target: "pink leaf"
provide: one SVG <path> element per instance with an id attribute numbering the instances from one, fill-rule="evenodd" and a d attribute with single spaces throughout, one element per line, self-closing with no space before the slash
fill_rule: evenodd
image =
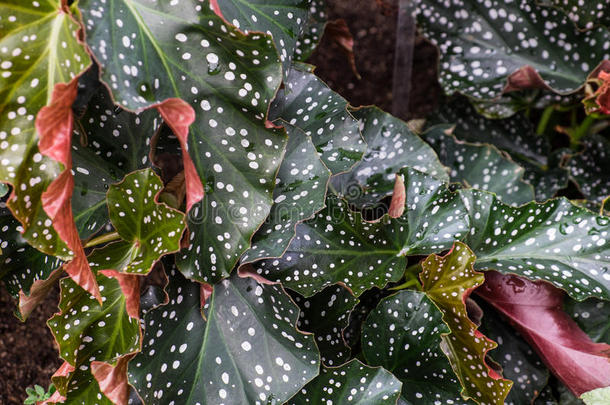
<path id="1" fill-rule="evenodd" d="M 505 275 L 495 272 L 487 272 L 484 285 L 476 290 L 477 294 L 487 301 L 508 318 L 515 327 L 526 339 L 538 353 L 550 370 L 578 397 L 585 392 L 610 385 L 610 345 L 594 343 L 562 309 L 563 292 L 550 284 L 542 281 L 533 282 L 514 275 Z"/>
<path id="2" fill-rule="evenodd" d="M 41 197 L 44 210 L 53 221 L 53 226 L 59 235 L 73 253 L 73 259 L 64 266 L 65 270 L 74 281 L 101 302 L 101 297 L 95 277 L 89 266 L 74 220 L 71 201 L 74 185 L 74 181 L 71 172 L 72 165 L 71 150 L 71 140 L 73 125 L 72 105 L 76 97 L 78 88 L 78 76 L 67 84 L 61 83 L 56 84 L 52 96 L 51 102 L 40 110 L 36 118 L 35 126 L 39 136 L 39 148 L 41 153 L 63 164 L 64 170 L 49 186 Z"/>
<path id="3" fill-rule="evenodd" d="M 94 361 L 91 364 L 91 370 L 92 374 L 97 381 L 102 393 L 115 404 L 119 405 L 123 405 L 127 404 L 129 397 L 129 392 L 127 372 L 127 366 L 129 361 L 135 354 L 129 354 L 120 358 L 115 366 L 109 364 L 104 362 Z"/>

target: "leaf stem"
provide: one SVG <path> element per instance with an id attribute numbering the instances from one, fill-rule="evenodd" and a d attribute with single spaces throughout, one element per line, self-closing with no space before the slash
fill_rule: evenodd
<path id="1" fill-rule="evenodd" d="M 548 126 L 550 120 L 556 108 L 552 105 L 546 107 L 544 111 L 538 124 L 536 132 L 539 135 L 544 135 Z"/>
<path id="2" fill-rule="evenodd" d="M 120 240 L 121 238 L 118 233 L 119 232 L 113 232 L 105 234 L 104 234 L 94 238 L 87 242 L 84 247 L 87 248 L 95 246 L 104 243 Z"/>

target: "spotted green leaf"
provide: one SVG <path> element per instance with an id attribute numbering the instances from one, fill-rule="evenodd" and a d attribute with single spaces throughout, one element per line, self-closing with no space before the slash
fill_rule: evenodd
<path id="1" fill-rule="evenodd" d="M 589 211 L 574 205 L 564 198 L 550 200 L 544 203 L 530 203 L 521 207 L 514 208 L 503 203 L 494 195 L 472 190 L 459 192 L 469 212 L 471 230 L 464 242 L 472 248 L 477 257 L 475 268 L 482 270 L 494 269 L 504 273 L 513 273 L 533 280 L 543 279 L 566 291 L 573 299 L 582 300 L 592 296 L 605 299 L 610 299 L 610 258 L 609 247 L 610 219 L 596 215 Z"/>
<path id="2" fill-rule="evenodd" d="M 544 138 L 535 134 L 535 131 L 529 119 L 520 113 L 505 119 L 489 119 L 479 115 L 466 99 L 461 98 L 440 108 L 439 112 L 431 119 L 434 124 L 440 122 L 455 124 L 456 128 L 453 132 L 457 139 L 468 142 L 490 144 L 509 154 L 512 159 L 525 169 L 524 180 L 534 187 L 537 200 L 542 201 L 554 197 L 557 191 L 566 186 L 568 178 L 566 169 L 560 168 L 558 164 L 560 159 L 555 159 L 552 155 L 548 141 Z"/>
<path id="3" fill-rule="evenodd" d="M 471 291 L 485 282 L 483 274 L 474 271 L 475 254 L 465 245 L 458 241 L 446 256 L 431 255 L 422 262 L 422 271 L 420 275 L 423 291 L 427 296 L 443 314 L 442 318 L 449 328 L 451 334 L 443 335 L 443 347 L 462 386 L 462 397 L 471 398 L 480 404 L 503 404 L 513 384 L 499 375 L 486 363 L 485 358 L 488 351 L 497 347 L 496 343 L 483 335 L 469 318 L 466 308 L 465 301 Z"/>
<path id="4" fill-rule="evenodd" d="M 610 57 L 607 51 L 610 35 L 605 29 L 599 28 L 580 33 L 565 14 L 556 9 L 538 6 L 533 1 L 521 0 L 510 2 L 495 0 L 469 0 L 448 3 L 443 0 L 414 0 L 417 20 L 425 35 L 434 41 L 440 48 L 440 81 L 446 92 L 451 93 L 458 91 L 473 97 L 491 99 L 501 94 L 511 74 L 526 66 L 538 73 L 545 85 L 561 93 L 571 93 L 580 88 L 591 71 L 602 61 Z M 523 72 L 511 83 L 519 87 L 540 87 L 530 72 Z"/>
<path id="5" fill-rule="evenodd" d="M 6 196 L 10 190 L 9 189 L 8 185 L 5 183 L 0 183 L 0 198 L 2 198 Z"/>
<path id="6" fill-rule="evenodd" d="M 160 124 L 160 118 L 154 110 L 149 110 L 136 114 L 115 107 L 105 87 L 101 86 L 86 105 L 84 114 L 77 120 L 72 143 L 72 150 L 75 187 L 72 202 L 74 217 L 81 239 L 87 239 L 109 221 L 106 203 L 106 193 L 109 186 L 122 180 L 125 175 L 135 170 L 150 167 L 151 163 L 148 157 L 150 146 L 150 140 Z"/>
<path id="7" fill-rule="evenodd" d="M 300 333 L 295 328 L 298 316 L 298 309 L 279 285 L 260 285 L 252 279 L 234 276 L 215 285 L 212 294 L 201 311 L 200 285 L 186 280 L 174 269 L 171 273 L 168 289 L 169 303 L 148 312 L 144 320 L 145 330 L 143 350 L 129 363 L 129 380 L 145 403 L 155 403 L 173 400 L 182 403 L 218 404 L 222 403 L 249 404 L 284 403 L 318 374 L 319 356 L 312 336 Z"/>
<path id="8" fill-rule="evenodd" d="M 586 1 L 578 0 L 538 0 L 539 3 L 545 5 L 553 6 L 565 12 L 572 21 L 581 29 L 590 29 L 599 25 L 603 25 L 606 27 L 610 27 L 610 11 L 607 4 L 604 0 L 590 0 Z"/>
<path id="9" fill-rule="evenodd" d="M 21 234 L 23 228 L 6 207 L 4 203 L 0 203 L 0 278 L 5 285 L 8 291 L 13 297 L 17 298 L 21 290 L 28 296 L 33 283 L 37 280 L 44 280 L 48 278 L 54 269 L 58 269 L 63 263 L 60 259 L 45 254 L 30 246 Z"/>
<path id="10" fill-rule="evenodd" d="M 295 228 L 298 223 L 310 218 L 324 207 L 327 186 L 330 176 L 330 172 L 322 162 L 310 138 L 301 130 L 283 122 L 289 137 L 286 153 L 277 176 L 273 197 L 274 201 L 269 216 L 262 226 L 254 235 L 251 248 L 241 257 L 241 263 L 248 263 L 259 259 L 282 256 L 295 234 Z"/>
<path id="11" fill-rule="evenodd" d="M 267 279 L 278 281 L 308 298 L 328 285 L 342 282 L 357 296 L 373 286 L 383 287 L 390 281 L 397 281 L 402 275 L 406 266 L 406 259 L 398 255 L 401 247 L 386 217 L 375 223 L 366 222 L 360 213 L 351 211 L 346 202 L 331 194 L 326 201 L 326 208 L 318 213 L 313 219 L 297 225 L 296 236 L 292 241 L 282 258 L 260 261 L 254 264 L 256 271 Z"/>
<path id="12" fill-rule="evenodd" d="M 405 211 L 399 218 L 393 219 L 386 215 L 376 222 L 366 222 L 359 212 L 352 212 L 346 202 L 333 195 L 327 197 L 326 207 L 312 219 L 298 225 L 296 235 L 285 253 L 280 259 L 255 262 L 256 271 L 266 278 L 277 281 L 307 297 L 336 282 L 342 282 L 357 296 L 374 286 L 383 287 L 390 281 L 397 281 L 403 274 L 406 264 L 405 256 L 428 254 L 450 248 L 454 241 L 465 236 L 468 228 L 465 217 L 466 211 L 458 195 L 449 191 L 444 183 L 413 169 L 403 169 L 399 175 L 403 176 L 406 189 Z"/>
<path id="13" fill-rule="evenodd" d="M 395 405 L 400 394 L 401 382 L 394 376 L 382 367 L 373 368 L 354 359 L 340 367 L 322 367 L 320 375 L 308 384 L 294 397 L 286 404 L 291 405 L 318 404 L 357 405 Z"/>
<path id="14" fill-rule="evenodd" d="M 534 190 L 531 185 L 523 181 L 524 169 L 504 155 L 496 148 L 491 145 L 469 143 L 457 140 L 452 134 L 446 133 L 451 130 L 448 126 L 439 125 L 432 128 L 425 132 L 422 136 L 434 148 L 442 163 L 450 169 L 451 181 L 463 183 L 467 187 L 493 192 L 504 202 L 510 205 L 520 205 L 534 200 Z"/>
<path id="15" fill-rule="evenodd" d="M 393 373 L 403 383 L 401 398 L 409 404 L 429 403 L 450 404 L 462 404 L 469 403 L 460 396 L 461 385 L 453 371 L 448 359 L 441 349 L 442 337 L 450 332 L 449 327 L 442 322 L 442 314 L 425 294 L 417 291 L 403 290 L 398 293 L 382 299 L 374 310 L 368 315 L 362 330 L 362 351 L 367 364 L 383 367 Z"/>
<path id="16" fill-rule="evenodd" d="M 68 389 L 65 393 L 66 400 L 61 404 L 68 405 L 79 405 L 83 404 L 92 405 L 113 405 L 114 403 L 104 395 L 101 391 L 98 383 L 91 373 L 89 369 L 82 370 L 77 368 L 65 378 L 65 383 L 68 384 Z M 60 392 L 61 385 L 56 384 Z M 55 382 L 58 379 L 54 378 Z"/>
<path id="17" fill-rule="evenodd" d="M 265 32 L 272 35 L 286 76 L 290 69 L 293 58 L 297 49 L 297 41 L 300 36 L 303 27 L 308 18 L 310 0 L 278 0 L 271 2 L 264 0 L 223 0 L 218 2 L 221 13 L 231 23 L 245 32 L 254 31 Z"/>
<path id="18" fill-rule="evenodd" d="M 88 293 L 68 278 L 62 279 L 60 284 L 61 288 L 59 308 L 61 312 L 54 316 L 47 322 L 59 346 L 59 355 L 78 370 L 85 373 L 79 373 L 78 382 L 66 384 L 66 393 L 58 386 L 62 395 L 71 395 L 79 397 L 85 392 L 98 392 L 97 382 L 91 377 L 91 361 L 101 361 L 113 364 L 122 356 L 140 350 L 140 333 L 138 320 L 130 317 L 127 313 L 125 297 L 117 279 L 98 273 L 97 278 L 102 296 L 102 305 Z M 70 380 L 75 377 L 71 375 Z"/>
<path id="19" fill-rule="evenodd" d="M 482 306 L 484 312 L 480 329 L 483 334 L 499 344 L 490 355 L 502 368 L 504 377 L 511 380 L 514 384 L 505 401 L 506 405 L 516 405 L 532 403 L 545 386 L 549 378 L 549 371 L 541 360 L 528 343 L 503 319 L 488 306 Z"/>
<path id="20" fill-rule="evenodd" d="M 189 214 L 190 246 L 179 255 L 179 267 L 187 277 L 201 281 L 216 282 L 229 274 L 243 252 L 249 248 L 251 237 L 269 214 L 275 177 L 280 165 L 286 141 L 282 130 L 266 127 L 266 116 L 269 105 L 281 81 L 281 67 L 274 44 L 269 36 L 255 33 L 246 36 L 225 23 L 209 9 L 209 3 L 192 0 L 177 2 L 160 2 L 149 0 L 85 0 L 78 3 L 84 17 L 88 45 L 101 64 L 102 78 L 110 87 L 117 103 L 133 110 L 149 107 L 168 98 L 179 97 L 195 108 L 196 120 L 190 127 L 188 150 L 205 188 L 204 200 L 192 206 Z M 109 44 L 117 44 L 109 50 Z"/>
<path id="21" fill-rule="evenodd" d="M 147 274 L 152 268 L 155 262 L 162 256 L 179 250 L 180 239 L 184 230 L 184 214 L 156 201 L 157 195 L 163 187 L 161 180 L 151 169 L 145 169 L 128 174 L 121 183 L 110 185 L 107 196 L 109 215 L 112 223 L 122 240 L 107 245 L 94 251 L 88 258 L 92 268 L 117 270 L 124 273 Z"/>
<path id="22" fill-rule="evenodd" d="M 280 118 L 301 129 L 311 138 L 323 161 L 333 174 L 347 171 L 355 165 L 361 159 L 366 147 L 359 130 L 357 121 L 347 109 L 348 105 L 347 101 L 338 94 L 334 92 L 312 73 L 314 67 L 303 64 L 295 64 L 291 70 L 287 78 L 284 89 L 279 91 L 272 105 L 271 117 Z"/>
<path id="23" fill-rule="evenodd" d="M 564 310 L 573 318 L 583 331 L 585 331 L 594 342 L 610 344 L 610 303 L 607 301 L 591 298 L 581 302 L 576 301 L 568 298 L 564 302 Z"/>
<path id="24" fill-rule="evenodd" d="M 598 203 L 602 203 L 604 199 L 610 196 L 610 177 L 607 168 L 610 163 L 610 142 L 600 135 L 591 135 L 583 140 L 583 151 L 572 156 L 567 165 L 571 179 L 575 182 L 586 199 Z"/>
<path id="25" fill-rule="evenodd" d="M 350 349 L 344 341 L 342 331 L 348 324 L 350 313 L 359 301 L 346 288 L 340 285 L 332 285 L 311 297 L 306 298 L 294 293 L 293 298 L 301 310 L 299 320 L 297 325 L 300 330 L 314 334 L 315 340 L 321 355 L 321 360 L 325 365 L 334 366 L 341 364 L 348 360 L 350 356 Z"/>
<path id="26" fill-rule="evenodd" d="M 37 146 L 38 136 L 34 126 L 35 118 L 40 109 L 49 103 L 55 84 L 68 82 L 81 73 L 90 63 L 90 59 L 83 46 L 77 42 L 75 32 L 80 28 L 59 0 L 42 0 L 30 2 L 26 5 L 20 0 L 1 0 L 0 5 L 0 47 L 2 54 L 0 71 L 0 181 L 13 183 L 15 196 L 9 203 L 10 209 L 23 226 L 23 238 L 44 253 L 59 256 L 66 260 L 71 258 L 71 254 L 52 227 L 52 223 L 42 208 L 41 195 L 61 170 L 59 164 L 40 153 Z"/>
<path id="27" fill-rule="evenodd" d="M 325 0 L 310 0 L 308 14 L 308 18 L 301 34 L 297 40 L 296 44 L 295 53 L 293 60 L 298 61 L 304 61 L 309 58 L 317 46 L 322 37 L 327 19 L 325 8 Z"/>
<path id="28" fill-rule="evenodd" d="M 396 173 L 404 167 L 410 167 L 429 174 L 441 180 L 449 180 L 446 171 L 432 148 L 417 135 L 409 129 L 406 123 L 375 107 L 367 107 L 353 110 L 352 114 L 359 120 L 363 136 L 367 146 L 367 150 L 362 160 L 348 173 L 333 178 L 333 185 L 349 202 L 361 205 L 367 205 L 376 202 L 392 193 Z"/>

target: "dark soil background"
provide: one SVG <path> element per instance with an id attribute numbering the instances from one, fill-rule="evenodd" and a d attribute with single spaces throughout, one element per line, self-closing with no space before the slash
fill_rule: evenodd
<path id="1" fill-rule="evenodd" d="M 390 113 L 392 105 L 392 80 L 395 40 L 397 0 L 327 0 L 329 20 L 341 18 L 346 21 L 355 41 L 354 49 L 356 66 L 361 76 L 360 81 L 353 72 L 348 60 L 337 44 L 327 38 L 323 38 L 319 47 L 308 61 L 317 66 L 315 73 L 332 88 L 348 100 L 354 106 L 375 104 Z M 26 323 L 22 323 L 12 314 L 16 304 L 4 289 L 0 287 L 0 404 L 21 404 L 26 395 L 25 388 L 37 384 L 46 388 L 50 381 L 50 377 L 61 364 L 52 335 L 45 323 L 57 310 L 58 290 L 54 291 L 32 314 Z M 437 81 L 437 49 L 422 38 L 417 36 L 415 44 L 410 102 L 410 116 L 402 119 L 423 117 L 435 109 L 441 96 L 441 90 Z"/>

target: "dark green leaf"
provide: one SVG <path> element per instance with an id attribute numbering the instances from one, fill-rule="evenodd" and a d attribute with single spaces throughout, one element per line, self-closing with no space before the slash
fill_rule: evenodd
<path id="1" fill-rule="evenodd" d="M 381 367 L 375 368 L 368 366 L 355 359 L 339 367 L 322 367 L 321 374 L 308 384 L 294 397 L 287 403 L 291 405 L 312 404 L 361 405 L 374 405 L 395 404 L 400 394 L 401 382 L 390 373 Z"/>
<path id="2" fill-rule="evenodd" d="M 8 185 L 4 183 L 0 183 L 0 198 L 2 198 L 6 196 L 10 190 L 9 189 Z"/>
<path id="3" fill-rule="evenodd" d="M 446 133 L 452 129 L 444 125 L 432 127 L 421 136 L 433 146 L 442 163 L 450 169 L 451 181 L 463 183 L 466 187 L 493 192 L 504 202 L 510 205 L 520 205 L 534 200 L 534 190 L 531 185 L 523 181 L 524 169 L 505 156 L 497 149 L 490 145 L 484 145 L 458 141 L 453 135 Z"/>
<path id="4" fill-rule="evenodd" d="M 382 366 L 394 374 L 402 383 L 402 399 L 411 404 L 431 404 L 435 402 L 463 404 L 467 402 L 460 397 L 461 385 L 454 373 L 447 357 L 441 349 L 442 336 L 448 334 L 451 330 L 442 322 L 442 314 L 423 292 L 405 290 L 383 299 L 375 309 L 368 316 L 362 330 L 362 352 L 368 364 Z"/>
<path id="5" fill-rule="evenodd" d="M 156 201 L 158 194 L 163 187 L 161 180 L 150 168 L 132 173 L 125 177 L 121 183 L 111 185 L 107 194 L 110 219 L 122 240 L 118 242 L 114 242 L 94 251 L 88 258 L 92 268 L 117 270 L 124 273 L 147 274 L 152 268 L 154 264 L 163 255 L 178 251 L 181 237 L 185 227 L 183 213 Z"/>
<path id="6" fill-rule="evenodd" d="M 291 70 L 283 89 L 279 91 L 272 105 L 270 115 L 273 119 L 280 118 L 301 129 L 311 138 L 323 161 L 333 174 L 345 172 L 354 166 L 361 159 L 366 147 L 359 130 L 357 120 L 349 113 L 347 101 L 338 94 L 334 92 L 312 73 L 313 67 L 305 64 L 296 64 Z"/>
<path id="7" fill-rule="evenodd" d="M 458 242 L 446 256 L 431 255 L 422 262 L 423 270 L 420 275 L 424 292 L 443 314 L 443 320 L 452 332 L 448 335 L 443 335 L 443 350 L 449 358 L 450 362 L 462 385 L 462 396 L 473 399 L 479 403 L 492 404 L 503 404 L 505 399 L 513 384 L 496 373 L 486 362 L 485 358 L 488 351 L 497 347 L 496 343 L 486 337 L 477 330 L 477 326 L 469 319 L 465 302 L 471 291 L 482 284 L 485 279 L 482 273 L 474 272 L 473 265 L 476 255 L 465 245 Z"/>
<path id="8" fill-rule="evenodd" d="M 598 203 L 602 203 L 604 199 L 610 195 L 610 174 L 607 169 L 610 167 L 610 142 L 600 135 L 591 135 L 583 140 L 583 151 L 572 156 L 567 165 L 571 179 L 575 182 L 586 199 Z"/>
<path id="9" fill-rule="evenodd" d="M 532 203 L 515 208 L 502 203 L 492 194 L 471 190 L 460 192 L 469 212 L 471 231 L 465 241 L 473 250 L 477 257 L 475 268 L 482 270 L 494 269 L 506 273 L 513 273 L 533 280 L 540 279 L 548 281 L 565 290 L 574 298 L 580 300 L 593 296 L 606 299 L 610 299 L 610 239 L 610 219 L 596 215 L 585 209 L 577 207 L 564 198 L 550 200 L 544 203 Z"/>
<path id="10" fill-rule="evenodd" d="M 432 148 L 409 129 L 406 123 L 375 107 L 367 107 L 351 111 L 360 122 L 364 139 L 367 144 L 367 150 L 362 160 L 348 173 L 338 176 L 333 180 L 333 184 L 336 188 L 348 201 L 359 205 L 376 202 L 392 193 L 396 173 L 404 167 L 410 167 L 445 181 L 449 179 L 445 170 Z"/>
<path id="11" fill-rule="evenodd" d="M 479 328 L 484 335 L 498 343 L 498 347 L 491 353 L 491 357 L 499 363 L 503 370 L 503 377 L 515 382 L 505 401 L 506 405 L 512 405 L 531 404 L 546 385 L 549 377 L 549 372 L 541 360 L 526 341 L 488 306 L 482 306 L 484 313 L 482 324 Z"/>
<path id="12" fill-rule="evenodd" d="M 310 0 L 278 0 L 271 2 L 264 0 L 223 0 L 218 3 L 222 15 L 231 23 L 245 32 L 253 31 L 264 32 L 272 35 L 285 73 L 287 75 L 297 48 L 297 40 L 308 17 Z"/>
<path id="13" fill-rule="evenodd" d="M 606 343 L 610 344 L 610 302 L 592 298 L 580 302 L 567 298 L 564 303 L 564 310 L 573 318 L 583 331 L 587 333 L 592 340 L 598 343 Z"/>
<path id="14" fill-rule="evenodd" d="M 202 312 L 201 305 L 200 285 L 186 280 L 174 269 L 171 273 L 168 291 L 170 302 L 147 313 L 145 317 L 145 333 L 143 350 L 129 363 L 129 381 L 146 403 L 156 403 L 174 400 L 178 403 L 226 404 L 249 404 L 273 402 L 283 403 L 318 374 L 319 356 L 312 336 L 299 333 L 295 328 L 299 310 L 278 285 L 259 285 L 253 279 L 234 276 L 216 285 Z"/>
<path id="15" fill-rule="evenodd" d="M 83 13 L 88 43 L 101 66 L 102 78 L 110 87 L 117 102 L 132 110 L 149 107 L 170 98 L 179 97 L 195 108 L 196 118 L 188 137 L 189 154 L 205 187 L 205 198 L 191 208 L 189 218 L 190 246 L 178 256 L 180 270 L 191 279 L 214 282 L 228 275 L 243 252 L 248 249 L 252 235 L 264 221 L 270 211 L 275 176 L 280 165 L 286 141 L 281 130 L 266 127 L 266 116 L 270 102 L 281 82 L 281 65 L 271 38 L 257 32 L 246 36 L 226 24 L 210 10 L 209 4 L 193 0 L 174 2 L 154 2 L 150 0 L 84 0 L 78 3 Z M 108 44 L 117 44 L 110 51 Z"/>
<path id="16" fill-rule="evenodd" d="M 310 0 L 309 5 L 308 19 L 299 38 L 297 40 L 294 58 L 295 61 L 304 61 L 309 58 L 317 46 L 323 34 L 327 18 L 325 8 L 325 0 Z"/>
<path id="17" fill-rule="evenodd" d="M 350 313 L 359 301 L 346 288 L 340 285 L 334 285 L 326 288 L 308 299 L 294 293 L 293 298 L 301 310 L 297 327 L 303 331 L 313 333 L 324 364 L 330 366 L 335 366 L 343 363 L 350 358 L 350 349 L 344 341 L 342 331 L 347 326 Z"/>
<path id="18" fill-rule="evenodd" d="M 278 174 L 273 196 L 274 202 L 269 216 L 263 225 L 255 234 L 252 241 L 252 246 L 242 257 L 241 262 L 246 263 L 265 258 L 280 257 L 286 249 L 295 234 L 295 228 L 298 223 L 310 218 L 324 207 L 328 181 L 330 177 L 330 173 L 320 159 L 310 138 L 302 130 L 282 122 L 288 132 L 289 138 L 286 153 Z"/>
<path id="19" fill-rule="evenodd" d="M 538 0 L 540 4 L 554 6 L 565 12 L 572 21 L 581 29 L 590 29 L 600 24 L 610 28 L 610 13 L 608 9 L 608 4 L 603 0 L 589 0 L 585 1 L 573 0 Z"/>
<path id="20" fill-rule="evenodd" d="M 434 41 L 440 48 L 440 80 L 445 92 L 452 93 L 458 91 L 474 97 L 491 99 L 501 94 L 511 74 L 526 66 L 540 75 L 545 85 L 561 93 L 574 92 L 582 86 L 587 76 L 601 61 L 610 57 L 604 44 L 610 42 L 610 33 L 601 28 L 579 33 L 571 21 L 559 10 L 537 6 L 535 2 L 525 1 L 487 3 L 483 0 L 470 0 L 448 3 L 443 0 L 415 0 L 417 19 L 425 35 Z M 511 81 L 517 88 L 540 87 L 532 72 L 522 72 L 519 78 Z"/>
<path id="21" fill-rule="evenodd" d="M 105 87 L 102 86 L 88 102 L 84 114 L 77 120 L 72 145 L 75 187 L 72 202 L 74 217 L 81 238 L 87 239 L 108 222 L 108 208 L 105 201 L 107 189 L 111 184 L 121 181 L 125 175 L 135 170 L 151 166 L 148 156 L 151 138 L 160 124 L 160 115 L 151 109 L 137 115 L 115 107 Z"/>

